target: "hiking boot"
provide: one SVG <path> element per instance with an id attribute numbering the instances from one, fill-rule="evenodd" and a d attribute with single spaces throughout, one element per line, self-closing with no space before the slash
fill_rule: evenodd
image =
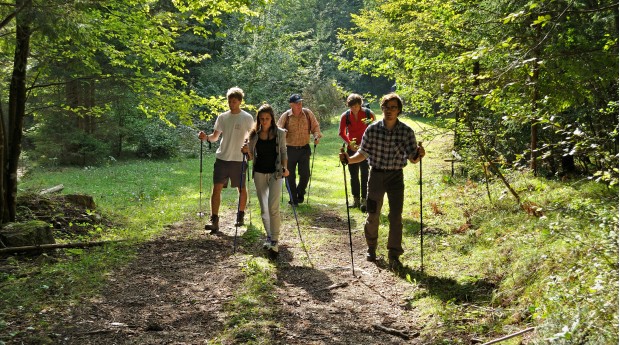
<path id="1" fill-rule="evenodd" d="M 279 253 L 278 242 L 276 241 L 271 241 L 269 251 L 277 255 Z"/>
<path id="2" fill-rule="evenodd" d="M 367 251 L 366 258 L 366 260 L 372 262 L 376 261 L 376 249 L 373 247 L 369 247 Z"/>
<path id="3" fill-rule="evenodd" d="M 296 207 L 298 206 L 298 203 L 297 202 L 289 201 L 288 204 Z"/>
<path id="4" fill-rule="evenodd" d="M 210 220 L 211 220 L 211 224 L 209 224 L 205 225 L 205 230 L 207 230 L 211 232 L 211 234 L 213 234 L 219 231 L 219 216 L 217 215 L 211 215 Z"/>
<path id="5" fill-rule="evenodd" d="M 304 199 L 304 195 L 303 194 L 299 194 L 301 195 L 298 195 L 297 199 L 297 203 L 303 203 Z"/>
<path id="6" fill-rule="evenodd" d="M 236 226 L 243 226 L 244 224 L 244 211 L 239 211 L 237 214 L 237 219 L 235 225 Z"/>
<path id="7" fill-rule="evenodd" d="M 266 238 L 264 243 L 263 244 L 263 249 L 267 250 L 270 249 L 271 245 L 271 240 L 270 236 L 266 236 L 268 237 Z"/>
<path id="8" fill-rule="evenodd" d="M 360 198 L 358 197 L 354 197 L 354 201 L 352 205 L 349 205 L 349 208 L 359 208 L 360 206 Z"/>
<path id="9" fill-rule="evenodd" d="M 402 269 L 403 267 L 403 266 L 398 257 L 389 257 L 389 268 L 393 271 L 397 271 Z"/>
<path id="10" fill-rule="evenodd" d="M 361 198 L 361 202 L 359 207 L 361 211 L 361 212 L 366 213 L 367 211 L 367 199 L 363 198 L 362 200 Z"/>

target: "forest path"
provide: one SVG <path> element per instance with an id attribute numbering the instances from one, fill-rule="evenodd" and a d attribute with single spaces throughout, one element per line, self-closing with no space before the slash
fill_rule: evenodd
<path id="1" fill-rule="evenodd" d="M 325 204 L 321 194 L 331 192 L 339 180 L 320 181 L 329 175 L 317 175 L 310 201 L 301 205 L 296 209 L 307 254 L 301 242 L 294 215 L 285 197 L 281 204 L 282 226 L 280 240 L 280 255 L 275 261 L 273 297 L 268 308 L 273 309 L 274 319 L 245 333 L 246 338 L 230 339 L 230 327 L 235 327 L 233 308 L 239 308 L 239 296 L 248 275 L 246 268 L 251 260 L 265 260 L 267 254 L 261 247 L 264 232 L 252 184 L 249 191 L 252 214 L 246 214 L 246 226 L 239 228 L 238 251 L 233 253 L 234 235 L 234 210 L 228 209 L 220 212 L 221 233 L 210 235 L 203 228 L 208 219 L 195 217 L 170 226 L 156 238 L 141 245 L 133 262 L 110 275 L 108 284 L 99 297 L 67 310 L 62 325 L 55 329 L 62 344 L 225 344 L 266 343 L 252 338 L 252 331 L 260 330 L 262 338 L 266 332 L 269 344 L 427 344 L 443 341 L 430 334 L 420 334 L 422 329 L 429 330 L 429 315 L 422 315 L 407 302 L 426 293 L 425 286 L 435 280 L 419 270 L 419 248 L 405 248 L 409 266 L 398 272 L 389 271 L 384 248 L 380 248 L 377 263 L 366 262 L 366 247 L 363 231 L 364 214 L 356 209 L 350 210 L 355 276 L 351 269 L 351 248 L 344 199 L 340 205 Z M 426 159 L 425 168 L 435 172 L 445 169 L 442 157 L 449 152 L 450 140 L 431 132 L 423 135 L 430 160 Z M 406 167 L 405 181 L 413 190 L 409 203 L 415 210 L 405 216 L 416 218 L 418 164 Z M 337 177 L 341 168 L 334 165 L 334 156 L 317 157 L 317 169 L 338 169 Z M 322 152 L 338 152 L 338 142 L 322 148 Z M 419 135 L 426 127 L 416 122 L 413 127 Z M 414 221 L 406 224 L 416 229 L 420 224 Z M 409 276 L 415 283 L 408 282 Z"/>
<path id="2" fill-rule="evenodd" d="M 205 233 L 199 220 L 191 220 L 171 226 L 157 238 L 140 246 L 136 259 L 127 266 L 112 274 L 101 295 L 67 311 L 66 317 L 55 331 L 61 344 L 205 344 L 209 342 L 220 343 L 217 338 L 230 321 L 227 306 L 235 297 L 246 275 L 242 269 L 249 257 L 265 257 L 266 253 L 260 246 L 261 240 L 248 241 L 239 237 L 237 253 L 233 254 L 234 225 L 232 215 L 221 219 L 221 232 L 216 235 Z M 270 329 L 272 344 L 416 344 L 420 320 L 415 310 L 408 310 L 407 298 L 415 287 L 388 269 L 385 258 L 380 257 L 375 264 L 365 261 L 365 244 L 361 230 L 353 231 L 355 276 L 352 272 L 347 221 L 330 215 L 314 219 L 315 225 L 302 230 L 309 239 L 304 238 L 310 257 L 310 262 L 301 244 L 292 212 L 282 209 L 283 219 L 280 256 L 275 261 L 276 273 L 275 306 L 277 317 L 276 326 Z M 245 232 L 247 228 L 241 226 L 239 233 Z M 313 237 L 324 239 L 313 243 Z M 298 210 L 298 216 L 303 217 L 303 210 Z M 261 222 L 256 215 L 252 222 Z"/>

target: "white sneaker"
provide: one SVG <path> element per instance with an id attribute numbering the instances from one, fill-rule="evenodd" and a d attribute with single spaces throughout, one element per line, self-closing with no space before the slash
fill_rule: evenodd
<path id="1" fill-rule="evenodd" d="M 263 244 L 263 248 L 266 250 L 270 249 L 271 245 L 272 241 L 271 243 L 271 239 L 268 235 L 267 238 L 266 238 L 264 243 Z"/>

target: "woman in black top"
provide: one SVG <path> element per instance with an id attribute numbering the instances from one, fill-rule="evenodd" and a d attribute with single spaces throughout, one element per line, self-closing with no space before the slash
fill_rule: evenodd
<path id="1" fill-rule="evenodd" d="M 248 155 L 248 159 L 254 161 L 253 170 L 253 177 L 261 210 L 261 215 L 266 234 L 264 248 L 277 255 L 281 220 L 280 215 L 280 198 L 282 191 L 282 178 L 288 176 L 290 172 L 286 169 L 288 160 L 286 145 L 286 132 L 276 126 L 273 108 L 268 104 L 264 104 L 258 109 L 255 126 L 250 133 L 249 140 L 242 148 L 242 152 Z"/>

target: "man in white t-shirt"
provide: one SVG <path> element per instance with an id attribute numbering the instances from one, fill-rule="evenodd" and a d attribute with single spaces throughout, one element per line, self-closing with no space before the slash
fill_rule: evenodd
<path id="1" fill-rule="evenodd" d="M 244 222 L 244 216 L 247 197 L 247 190 L 244 182 L 241 178 L 241 168 L 248 168 L 243 166 L 243 155 L 240 150 L 254 124 L 253 116 L 240 108 L 244 95 L 244 91 L 236 86 L 227 91 L 227 97 L 230 110 L 219 115 L 216 120 L 213 133 L 209 135 L 200 130 L 199 139 L 203 141 L 216 142 L 222 134 L 222 139 L 216 153 L 216 161 L 214 165 L 213 180 L 213 187 L 211 197 L 211 224 L 207 224 L 204 228 L 212 233 L 219 231 L 219 211 L 222 189 L 227 187 L 229 179 L 232 187 L 237 187 L 239 194 L 239 209 L 235 226 L 242 226 Z"/>

